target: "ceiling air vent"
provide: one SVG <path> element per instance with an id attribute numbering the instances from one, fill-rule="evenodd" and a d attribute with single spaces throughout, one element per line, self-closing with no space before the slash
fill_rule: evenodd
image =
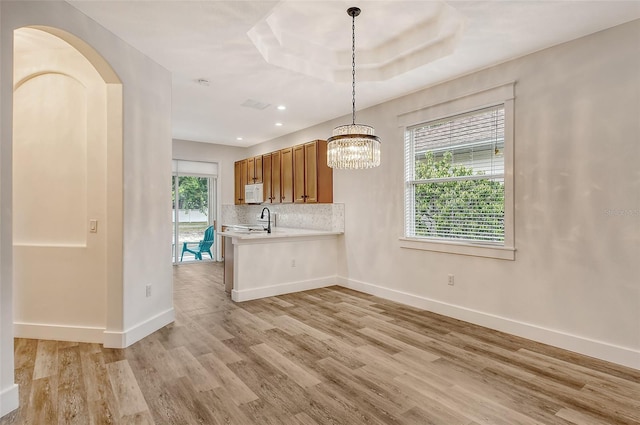
<path id="1" fill-rule="evenodd" d="M 246 101 L 241 104 L 241 106 L 247 107 L 260 110 L 263 110 L 270 106 L 270 104 L 258 101 L 251 99 L 247 99 Z"/>

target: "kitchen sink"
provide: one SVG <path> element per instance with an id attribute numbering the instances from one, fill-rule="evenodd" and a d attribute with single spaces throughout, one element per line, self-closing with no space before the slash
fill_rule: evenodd
<path id="1" fill-rule="evenodd" d="M 226 228 L 227 230 L 242 233 L 264 232 L 266 231 L 262 225 L 248 224 L 235 224 L 237 225 L 227 226 Z"/>

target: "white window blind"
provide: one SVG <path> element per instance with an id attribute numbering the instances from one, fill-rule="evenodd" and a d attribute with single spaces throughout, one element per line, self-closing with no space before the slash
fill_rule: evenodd
<path id="1" fill-rule="evenodd" d="M 173 174 L 187 175 L 209 177 L 216 177 L 218 173 L 218 164 L 216 163 L 196 161 L 176 160 L 172 160 L 172 170 Z"/>
<path id="2" fill-rule="evenodd" d="M 413 126 L 407 129 L 405 137 L 405 180 L 406 184 L 405 203 L 405 237 L 503 245 L 505 237 L 504 222 L 505 215 L 504 156 L 505 113 L 504 104 Z"/>

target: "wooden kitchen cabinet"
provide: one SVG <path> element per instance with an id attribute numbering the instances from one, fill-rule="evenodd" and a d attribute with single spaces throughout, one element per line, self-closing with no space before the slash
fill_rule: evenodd
<path id="1" fill-rule="evenodd" d="M 264 202 L 272 203 L 333 203 L 333 171 L 327 164 L 327 142 L 322 139 L 310 142 L 266 154 L 245 159 L 235 163 L 235 205 L 245 204 L 245 184 L 263 183 Z"/>
<path id="2" fill-rule="evenodd" d="M 293 203 L 294 199 L 293 160 L 293 148 L 288 148 L 280 150 L 281 158 L 281 203 Z"/>
<path id="3" fill-rule="evenodd" d="M 248 161 L 249 160 L 245 159 L 240 161 L 236 161 L 234 164 L 234 204 L 239 205 L 244 204 L 245 186 L 247 183 L 247 179 L 248 175 L 247 173 Z"/>
<path id="4" fill-rule="evenodd" d="M 269 153 L 263 156 L 262 162 L 263 178 L 264 202 L 269 203 L 282 203 L 281 178 L 281 151 Z"/>
<path id="5" fill-rule="evenodd" d="M 255 156 L 257 157 L 247 158 L 247 184 L 263 183 L 263 156 Z"/>
<path id="6" fill-rule="evenodd" d="M 317 140 L 312 142 L 307 143 L 293 147 L 293 165 L 294 203 L 329 203 L 333 202 L 333 176 L 332 169 L 327 166 L 327 142 L 323 140 Z"/>

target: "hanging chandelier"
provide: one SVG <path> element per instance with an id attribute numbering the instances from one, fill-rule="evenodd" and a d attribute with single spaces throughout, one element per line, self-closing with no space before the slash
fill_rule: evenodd
<path id="1" fill-rule="evenodd" d="M 352 123 L 347 125 L 342 125 L 334 128 L 332 136 L 328 139 L 327 156 L 328 167 L 342 169 L 363 169 L 376 167 L 380 165 L 380 141 L 379 137 L 375 136 L 375 131 L 373 127 L 366 125 L 355 123 L 355 18 L 362 10 L 356 7 L 352 7 L 347 10 L 348 15 L 352 17 Z"/>

